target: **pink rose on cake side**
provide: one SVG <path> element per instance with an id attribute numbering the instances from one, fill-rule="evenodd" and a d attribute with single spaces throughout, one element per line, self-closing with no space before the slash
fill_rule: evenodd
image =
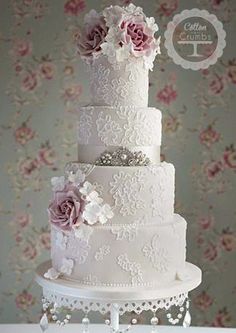
<path id="1" fill-rule="evenodd" d="M 78 50 L 80 55 L 83 56 L 91 56 L 95 53 L 100 51 L 101 49 L 101 45 L 104 41 L 108 31 L 104 18 L 98 13 L 94 10 L 92 10 L 86 15 L 85 16 L 85 25 L 84 29 L 79 37 L 78 44 Z"/>
<path id="2" fill-rule="evenodd" d="M 53 224 L 63 230 L 71 230 L 73 226 L 77 225 L 83 222 L 82 216 L 82 212 L 83 202 L 79 195 L 78 190 L 75 186 L 69 184 L 64 187 L 64 189 L 60 191 L 56 191 L 54 194 L 54 198 L 49 206 L 48 210 L 50 221 Z"/>

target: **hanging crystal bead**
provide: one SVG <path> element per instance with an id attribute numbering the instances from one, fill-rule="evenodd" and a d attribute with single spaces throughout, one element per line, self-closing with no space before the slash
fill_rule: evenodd
<path id="1" fill-rule="evenodd" d="M 40 327 L 43 333 L 44 332 L 48 329 L 48 320 L 47 315 L 48 314 L 44 313 L 40 321 Z"/>
<path id="2" fill-rule="evenodd" d="M 89 327 L 90 321 L 88 317 L 85 317 L 82 319 L 83 329 L 82 333 L 89 333 Z"/>
<path id="3" fill-rule="evenodd" d="M 159 321 L 157 317 L 156 316 L 155 312 L 152 318 L 151 318 L 150 322 L 152 326 L 152 328 L 151 333 L 157 333 L 157 329 L 156 325 L 157 326 Z"/>
<path id="4" fill-rule="evenodd" d="M 187 328 L 188 327 L 190 326 L 191 322 L 191 316 L 189 310 L 187 309 L 183 322 L 183 327 Z"/>

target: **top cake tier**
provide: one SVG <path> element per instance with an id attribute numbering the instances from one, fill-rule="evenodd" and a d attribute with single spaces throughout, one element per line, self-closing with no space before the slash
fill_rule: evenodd
<path id="1" fill-rule="evenodd" d="M 118 64 L 115 66 L 111 64 L 105 55 L 93 60 L 93 61 L 89 66 L 91 101 L 92 105 L 97 106 L 111 106 L 116 107 L 125 106 L 148 107 L 148 70 L 144 65 L 142 59 L 137 59 L 130 61 L 130 59 Z"/>
<path id="2" fill-rule="evenodd" d="M 159 44 L 160 40 L 155 38 L 158 27 L 153 17 L 149 18 L 144 14 L 142 8 L 131 4 L 127 7 L 113 6 L 105 8 L 101 13 L 91 10 L 85 17 L 83 30 L 80 34 L 78 41 L 78 50 L 83 60 L 87 63 L 90 74 L 92 104 L 96 106 L 129 106 L 146 107 L 148 104 L 148 73 L 153 67 L 154 59 L 159 52 Z"/>

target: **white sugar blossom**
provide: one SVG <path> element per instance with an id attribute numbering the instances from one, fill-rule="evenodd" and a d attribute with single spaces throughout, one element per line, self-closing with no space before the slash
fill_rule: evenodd
<path id="1" fill-rule="evenodd" d="M 152 29 L 150 30 L 154 33 L 153 34 L 159 30 L 159 28 L 157 24 L 156 25 L 154 17 L 149 17 L 151 18 L 146 17 L 146 22 L 149 29 Z"/>
<path id="2" fill-rule="evenodd" d="M 86 197 L 87 201 L 92 202 L 96 202 L 97 204 L 101 204 L 103 201 L 103 199 L 99 196 L 98 192 L 94 191 L 93 191 Z"/>
<path id="3" fill-rule="evenodd" d="M 69 173 L 68 178 L 69 181 L 76 184 L 77 185 L 83 183 L 85 179 L 85 176 L 83 172 L 79 169 L 74 173 Z"/>
<path id="4" fill-rule="evenodd" d="M 95 202 L 91 202 L 85 206 L 85 209 L 83 213 L 83 217 L 86 221 L 88 224 L 92 225 L 98 222 L 102 224 L 105 224 L 109 218 L 110 220 L 114 215 L 114 214 L 110 206 L 111 205 L 105 204 L 102 206 L 101 206 Z"/>
<path id="5" fill-rule="evenodd" d="M 131 3 L 126 7 L 125 8 L 125 12 L 126 10 L 127 14 L 132 15 L 143 15 L 144 17 L 143 9 L 140 7 L 135 6 L 135 5 Z"/>
<path id="6" fill-rule="evenodd" d="M 85 200 L 89 202 L 93 202 L 99 204 L 103 202 L 103 199 L 99 196 L 98 192 L 94 190 L 94 186 L 90 183 L 87 180 L 80 189 L 80 193 L 83 195 Z"/>
<path id="7" fill-rule="evenodd" d="M 68 239 L 66 235 L 65 235 L 61 232 L 57 232 L 56 237 L 56 246 L 60 248 L 61 250 L 65 250 L 67 245 L 67 241 Z"/>
<path id="8" fill-rule="evenodd" d="M 52 177 L 51 180 L 52 190 L 56 192 L 57 191 L 62 191 L 64 189 L 65 185 L 65 177 L 63 176 L 59 176 L 61 177 Z"/>
<path id="9" fill-rule="evenodd" d="M 74 229 L 75 237 L 88 243 L 91 235 L 92 235 L 93 232 L 93 228 L 89 226 L 84 224 L 85 223 L 83 223 L 78 226 L 80 227 L 74 227 Z"/>
<path id="10" fill-rule="evenodd" d="M 113 218 L 114 214 L 110 206 L 111 205 L 105 204 L 101 207 L 100 213 L 99 211 L 98 219 L 101 224 L 105 224 L 109 218 L 110 219 Z"/>
<path id="11" fill-rule="evenodd" d="M 59 272 L 52 267 L 53 268 L 48 269 L 48 270 L 44 275 L 45 278 L 52 280 L 54 280 L 58 278 L 60 274 L 60 272 Z"/>
<path id="12" fill-rule="evenodd" d="M 63 258 L 62 262 L 62 266 L 60 267 L 60 271 L 61 273 L 66 275 L 69 276 L 71 275 L 74 265 L 74 261 L 71 259 Z"/>
<path id="13" fill-rule="evenodd" d="M 113 25 L 115 26 L 119 26 L 118 25 L 125 14 L 125 11 L 123 7 L 117 6 L 112 6 L 105 8 L 102 13 L 105 19 L 107 26 L 110 27 Z"/>
<path id="14" fill-rule="evenodd" d="M 82 187 L 79 189 L 80 193 L 86 197 L 93 191 L 94 191 L 94 186 L 90 183 L 87 181 L 85 181 Z"/>
<path id="15" fill-rule="evenodd" d="M 95 202 L 89 202 L 85 207 L 85 209 L 83 213 L 83 217 L 86 221 L 88 224 L 92 225 L 98 222 L 98 217 L 101 211 L 101 206 Z"/>
<path id="16" fill-rule="evenodd" d="M 92 22 L 94 26 L 95 25 L 97 24 L 95 23 L 99 23 L 101 18 L 101 14 L 97 13 L 93 8 L 91 11 L 84 16 L 84 22 L 86 25 L 90 25 Z"/>

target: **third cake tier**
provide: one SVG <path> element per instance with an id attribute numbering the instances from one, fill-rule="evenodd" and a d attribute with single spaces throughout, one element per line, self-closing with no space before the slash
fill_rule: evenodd
<path id="1" fill-rule="evenodd" d="M 169 163 L 163 162 L 158 165 L 154 165 L 139 167 L 108 166 L 106 167 L 89 164 L 73 162 L 68 164 L 68 168 L 71 168 L 74 163 L 86 176 L 86 180 L 93 185 L 105 202 L 111 206 L 114 216 L 107 224 L 117 225 L 122 224 L 128 224 L 144 222 L 151 224 L 160 224 L 167 223 L 172 220 L 174 212 L 175 171 L 174 166 Z"/>

